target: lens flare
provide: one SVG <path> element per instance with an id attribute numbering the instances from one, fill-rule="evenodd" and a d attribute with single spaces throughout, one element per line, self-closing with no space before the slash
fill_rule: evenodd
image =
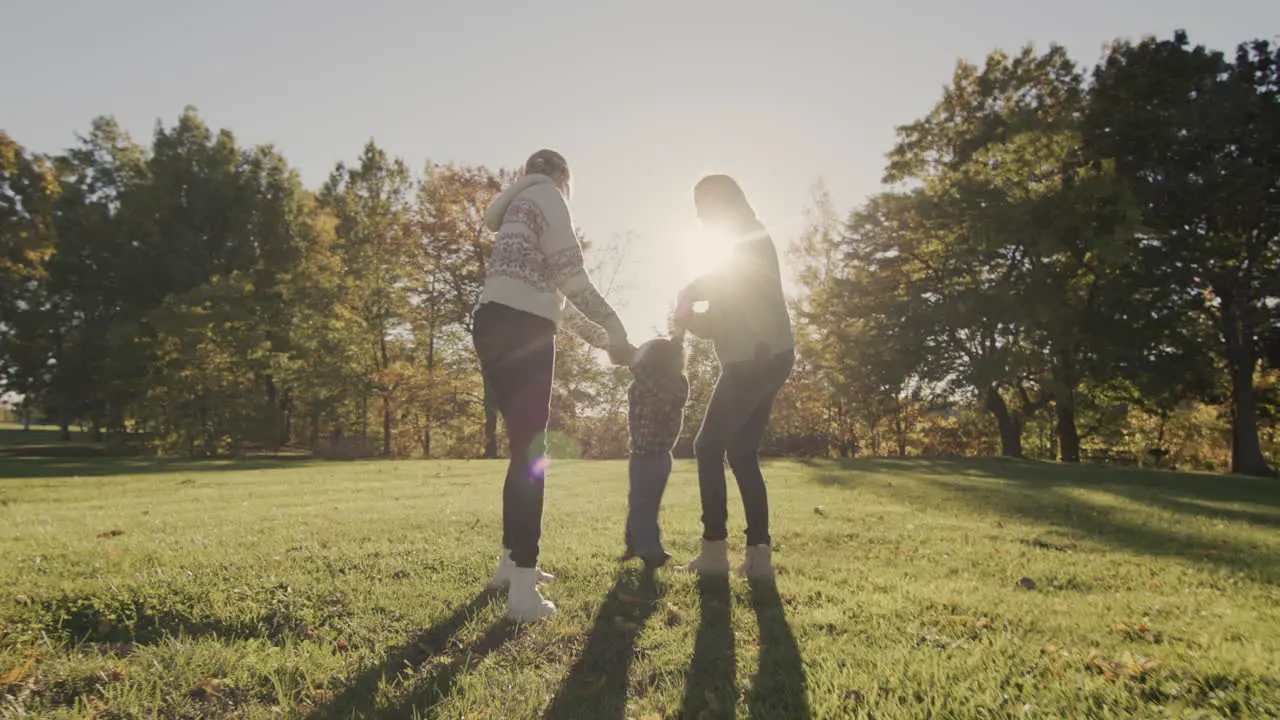
<path id="1" fill-rule="evenodd" d="M 531 479 L 541 479 L 545 477 L 546 473 L 550 466 L 551 462 L 549 457 L 544 455 L 536 458 L 529 464 L 529 475 Z"/>

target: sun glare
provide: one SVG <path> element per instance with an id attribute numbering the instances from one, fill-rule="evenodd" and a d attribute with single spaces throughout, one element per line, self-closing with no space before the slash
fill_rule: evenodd
<path id="1" fill-rule="evenodd" d="M 723 237 L 700 226 L 690 229 L 681 245 L 683 272 L 687 279 L 695 278 L 714 269 L 726 260 L 731 244 Z"/>

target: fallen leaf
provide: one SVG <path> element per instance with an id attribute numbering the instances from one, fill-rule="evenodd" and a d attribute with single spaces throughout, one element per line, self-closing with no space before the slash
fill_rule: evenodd
<path id="1" fill-rule="evenodd" d="M 1153 591 L 1159 589 L 1160 585 L 1157 581 L 1153 581 L 1149 583 L 1149 590 Z"/>
<path id="2" fill-rule="evenodd" d="M 210 693 L 216 693 L 221 688 L 222 682 L 216 678 L 207 678 L 201 682 L 198 687 L 203 690 Z"/>
<path id="3" fill-rule="evenodd" d="M 623 593 L 619 593 L 618 598 L 622 601 L 626 603 L 637 603 L 641 602 L 641 598 L 629 594 Z"/>
<path id="4" fill-rule="evenodd" d="M 110 671 L 109 677 L 114 681 L 122 681 L 125 677 L 125 669 L 121 666 L 116 666 Z"/>
<path id="5" fill-rule="evenodd" d="M 584 696 L 592 695 L 602 689 L 607 681 L 607 676 L 602 676 L 581 690 L 580 694 Z"/>
<path id="6" fill-rule="evenodd" d="M 1210 557 L 1217 556 L 1219 553 L 1215 550 L 1206 550 L 1201 553 L 1205 557 Z"/>
<path id="7" fill-rule="evenodd" d="M 1023 588 L 1027 590 L 1034 590 L 1038 587 L 1035 581 L 1028 577 L 1023 577 L 1019 579 L 1018 584 Z"/>
<path id="8" fill-rule="evenodd" d="M 826 511 L 825 506 L 821 505 L 817 505 L 814 509 L 815 514 L 822 516 L 826 516 Z"/>
<path id="9" fill-rule="evenodd" d="M 97 537 L 101 539 L 105 539 L 117 537 L 124 534 L 124 531 L 119 529 L 114 529 L 99 534 Z"/>
<path id="10" fill-rule="evenodd" d="M 343 639 L 339 639 L 335 641 L 335 646 L 338 651 L 344 653 L 349 651 L 349 646 Z"/>
<path id="11" fill-rule="evenodd" d="M 1124 633 L 1129 632 L 1130 628 L 1124 623 L 1117 620 L 1118 621 L 1113 621 L 1114 628 L 1118 631 Z"/>
<path id="12" fill-rule="evenodd" d="M 1048 654 L 1054 654 L 1059 650 L 1058 646 L 1051 644 L 1042 647 L 1042 652 Z"/>
<path id="13" fill-rule="evenodd" d="M 989 618 L 983 617 L 977 621 L 976 626 L 982 629 L 986 629 L 994 627 L 994 624 Z"/>
<path id="14" fill-rule="evenodd" d="M 33 657 L 26 661 L 23 665 L 14 668 L 0 679 L 0 685 L 5 685 L 14 684 L 20 682 L 32 665 L 36 662 L 37 658 Z"/>

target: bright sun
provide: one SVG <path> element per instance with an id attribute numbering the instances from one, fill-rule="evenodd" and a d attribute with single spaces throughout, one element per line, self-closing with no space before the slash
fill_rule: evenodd
<path id="1" fill-rule="evenodd" d="M 714 269 L 727 259 L 730 245 L 725 238 L 698 225 L 690 229 L 681 245 L 683 273 L 688 281 Z"/>

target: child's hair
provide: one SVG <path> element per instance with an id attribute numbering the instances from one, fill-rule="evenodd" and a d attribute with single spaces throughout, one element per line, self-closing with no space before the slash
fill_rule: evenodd
<path id="1" fill-rule="evenodd" d="M 639 349 L 636 358 L 636 364 L 652 369 L 661 374 L 671 376 L 684 375 L 686 366 L 686 355 L 683 340 L 661 337 L 644 343 Z"/>

